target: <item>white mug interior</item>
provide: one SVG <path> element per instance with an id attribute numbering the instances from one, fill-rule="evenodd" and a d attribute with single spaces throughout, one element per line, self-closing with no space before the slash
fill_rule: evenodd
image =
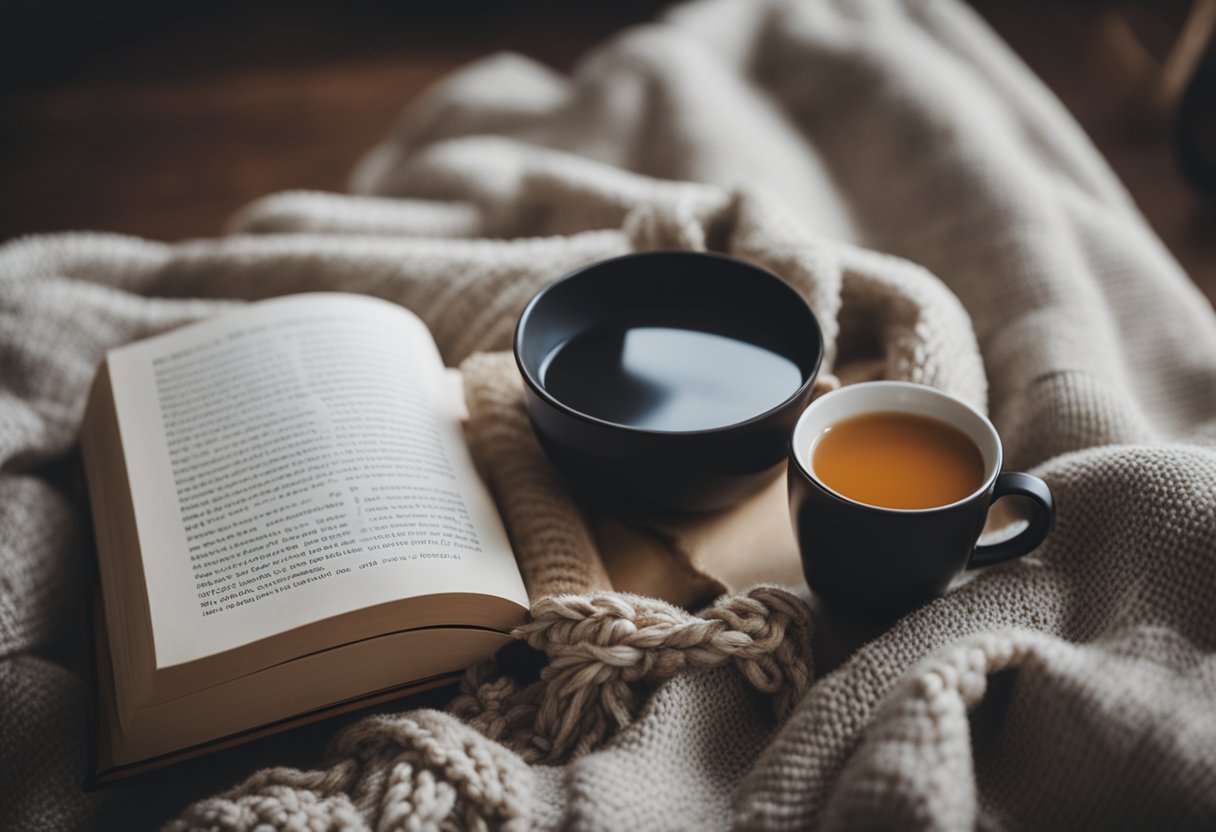
<path id="1" fill-rule="evenodd" d="M 876 381 L 849 385 L 824 395 L 810 404 L 800 417 L 795 427 L 791 447 L 795 461 L 807 476 L 835 495 L 847 501 L 888 511 L 930 511 L 943 508 L 939 506 L 927 509 L 896 509 L 874 506 L 854 500 L 834 490 L 815 474 L 812 463 L 813 447 L 828 427 L 847 419 L 869 413 L 886 412 L 908 413 L 933 418 L 955 427 L 971 439 L 980 450 L 984 464 L 984 480 L 976 490 L 958 502 L 964 502 L 983 492 L 993 483 L 1002 466 L 1002 448 L 998 434 L 987 417 L 961 400 L 934 388 L 914 383 L 893 381 Z"/>

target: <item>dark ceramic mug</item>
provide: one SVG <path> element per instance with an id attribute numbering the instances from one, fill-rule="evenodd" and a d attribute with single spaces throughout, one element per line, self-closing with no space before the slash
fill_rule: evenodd
<path id="1" fill-rule="evenodd" d="M 1043 480 L 1025 473 L 1002 473 L 1002 448 L 998 432 L 983 414 L 956 398 L 928 386 L 901 382 L 868 382 L 843 387 L 816 400 L 802 413 L 795 427 L 790 445 L 788 484 L 791 516 L 809 586 L 826 604 L 842 615 L 865 619 L 892 618 L 945 591 L 952 579 L 963 570 L 991 565 L 1030 553 L 1047 537 L 1055 518 L 1051 490 Z M 876 412 L 901 412 L 930 417 L 951 425 L 969 437 L 981 451 L 985 478 L 972 494 L 955 503 L 926 509 L 895 509 L 865 504 L 836 493 L 815 475 L 812 463 L 813 444 L 826 428 L 845 419 Z M 1026 497 L 1031 507 L 1028 525 L 1013 537 L 995 544 L 976 546 L 992 503 L 1003 496 Z"/>

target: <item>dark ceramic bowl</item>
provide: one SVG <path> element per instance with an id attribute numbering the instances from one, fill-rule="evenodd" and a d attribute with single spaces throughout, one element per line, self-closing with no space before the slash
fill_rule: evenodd
<path id="1" fill-rule="evenodd" d="M 762 488 L 780 473 L 793 425 L 808 403 L 823 352 L 821 331 L 810 307 L 794 289 L 771 272 L 729 257 L 703 253 L 674 251 L 642 253 L 606 260 L 578 270 L 543 288 L 524 309 L 515 332 L 514 352 L 526 385 L 526 407 L 541 445 L 558 469 L 579 488 L 613 501 L 659 510 L 704 511 L 728 507 Z"/>

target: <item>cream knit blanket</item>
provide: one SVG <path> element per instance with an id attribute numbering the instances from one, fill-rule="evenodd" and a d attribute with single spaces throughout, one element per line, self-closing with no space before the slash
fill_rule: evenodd
<path id="1" fill-rule="evenodd" d="M 168 245 L 99 233 L 17 239 L 0 250 L 0 828 L 133 827 L 178 816 L 173 828 L 404 829 L 969 828 L 1216 827 L 1216 320 L 1068 114 L 968 9 L 952 0 L 702 0 L 610 41 L 565 78 L 516 55 L 487 58 L 452 77 L 420 100 L 354 174 L 356 196 L 293 192 L 264 198 L 240 214 L 227 238 Z M 74 446 L 88 383 L 105 349 L 256 298 L 312 290 L 364 291 L 404 304 L 426 319 L 448 364 L 465 364 L 471 439 L 515 539 L 536 609 L 522 636 L 551 659 L 536 683 L 478 667 L 449 713 L 419 711 L 373 717 L 341 732 L 318 763 L 294 769 L 226 754 L 225 794 L 172 773 L 100 794 L 83 794 L 85 688 L 83 589 L 92 553 Z M 1058 527 L 1034 556 L 990 569 L 880 633 L 856 634 L 780 588 L 728 596 L 698 615 L 658 601 L 614 593 L 595 531 L 543 462 L 519 408 L 517 377 L 503 351 L 521 306 L 537 288 L 575 266 L 632 249 L 702 247 L 754 260 L 781 274 L 810 299 L 832 346 L 825 370 L 844 380 L 880 376 L 933 383 L 987 407 L 1006 443 L 1008 466 L 1044 476 L 1058 497 Z"/>

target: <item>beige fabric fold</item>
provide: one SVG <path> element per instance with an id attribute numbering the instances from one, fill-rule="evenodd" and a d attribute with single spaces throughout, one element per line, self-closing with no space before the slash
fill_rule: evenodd
<path id="1" fill-rule="evenodd" d="M 1216 320 L 1083 134 L 1053 98 L 963 4 L 941 0 L 700 0 L 611 40 L 563 77 L 520 56 L 489 57 L 438 85 L 406 112 L 394 132 L 356 168 L 352 195 L 291 193 L 268 196 L 238 214 L 227 237 L 170 245 L 94 233 L 26 238 L 0 248 L 0 761 L 0 825 L 6 828 L 141 827 L 178 817 L 177 827 L 661 829 L 1216 827 Z M 491 672 L 471 677 L 455 714 L 392 711 L 341 730 L 304 731 L 99 794 L 82 794 L 86 679 L 82 590 L 92 554 L 74 444 L 88 383 L 105 349 L 261 297 L 313 290 L 364 291 L 405 305 L 424 317 L 448 365 L 465 365 L 471 442 L 519 549 L 531 591 L 549 598 L 533 645 L 574 666 L 575 696 Z M 723 250 L 773 269 L 810 300 L 830 345 L 826 369 L 843 383 L 880 376 L 931 383 L 988 410 L 1006 442 L 1006 466 L 1042 475 L 1057 495 L 1057 529 L 1033 556 L 984 571 L 882 632 L 858 632 L 780 588 L 733 594 L 702 613 L 620 593 L 622 539 L 605 546 L 603 518 L 563 490 L 529 440 L 507 351 L 517 313 L 536 289 L 574 267 L 619 253 L 665 247 Z M 688 531 L 642 525 L 669 557 L 653 593 L 680 576 L 701 588 L 744 589 L 751 562 L 766 580 L 790 573 L 769 514 L 753 539 L 732 525 L 726 552 Z M 590 744 L 539 714 L 545 701 L 562 702 L 597 733 Z M 568 751 L 537 765 L 556 738 Z"/>

